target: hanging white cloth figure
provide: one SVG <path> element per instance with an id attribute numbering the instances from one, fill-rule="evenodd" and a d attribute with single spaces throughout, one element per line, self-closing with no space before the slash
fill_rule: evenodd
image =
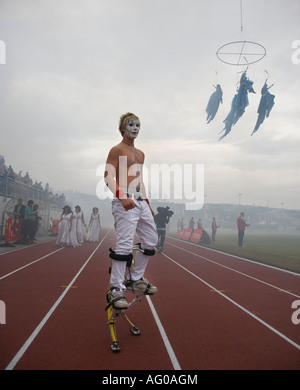
<path id="1" fill-rule="evenodd" d="M 94 207 L 92 211 L 91 218 L 89 224 L 89 241 L 95 241 L 93 242 L 99 241 L 99 237 L 101 225 L 100 220 L 100 216 L 98 212 L 98 208 L 96 207 Z"/>

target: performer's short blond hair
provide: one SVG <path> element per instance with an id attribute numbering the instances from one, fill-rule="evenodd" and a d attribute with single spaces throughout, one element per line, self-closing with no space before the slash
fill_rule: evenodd
<path id="1" fill-rule="evenodd" d="M 134 114 L 130 112 L 129 112 L 125 114 L 124 114 L 120 117 L 119 126 L 119 130 L 122 135 L 125 130 L 126 122 L 127 119 L 135 120 L 138 119 L 139 121 L 139 118 Z"/>

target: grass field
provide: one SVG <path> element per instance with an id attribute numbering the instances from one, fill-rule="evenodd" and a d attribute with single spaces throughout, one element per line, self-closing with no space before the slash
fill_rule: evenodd
<path id="1" fill-rule="evenodd" d="M 245 231 L 244 241 L 242 249 L 238 246 L 237 231 L 223 230 L 219 229 L 216 235 L 216 240 L 209 245 L 202 245 L 210 248 L 263 263 L 298 273 L 300 274 L 300 235 L 274 232 L 275 233 L 270 233 Z"/>

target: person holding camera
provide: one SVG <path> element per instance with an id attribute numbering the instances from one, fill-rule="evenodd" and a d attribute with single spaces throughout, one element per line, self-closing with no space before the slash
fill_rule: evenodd
<path id="1" fill-rule="evenodd" d="M 173 211 L 170 211 L 169 207 L 159 207 L 157 208 L 158 214 L 154 215 L 154 220 L 156 224 L 156 228 L 158 236 L 158 241 L 157 245 L 158 253 L 161 253 L 163 249 L 165 239 L 166 231 L 166 226 L 169 222 L 169 218 L 173 215 Z"/>

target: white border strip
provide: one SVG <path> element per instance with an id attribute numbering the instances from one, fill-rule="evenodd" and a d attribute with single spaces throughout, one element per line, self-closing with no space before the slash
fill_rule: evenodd
<path id="1" fill-rule="evenodd" d="M 21 348 L 12 360 L 8 365 L 5 370 L 13 370 L 16 365 L 34 340 L 53 313 L 58 306 L 69 290 L 81 273 L 92 257 L 95 253 L 106 237 L 108 235 L 109 231 L 108 231 L 102 240 L 86 261 L 78 272 L 61 295 L 54 304 L 46 315 Z"/>
<path id="2" fill-rule="evenodd" d="M 173 365 L 174 370 L 181 370 L 181 368 L 175 354 L 173 349 L 170 343 L 166 333 L 160 320 L 153 304 L 151 300 L 149 295 L 146 295 L 147 300 L 155 320 L 159 330 L 164 343 L 168 353 L 171 361 Z"/>
<path id="3" fill-rule="evenodd" d="M 280 332 L 264 321 L 255 315 L 239 304 L 221 292 L 217 290 L 214 286 L 211 285 L 183 266 L 165 254 L 164 255 L 164 256 L 193 276 L 206 285 L 211 289 L 212 289 L 217 293 L 224 297 L 227 300 L 236 306 L 256 320 L 276 334 L 295 347 L 299 350 L 300 350 L 300 345 L 299 345 Z"/>

